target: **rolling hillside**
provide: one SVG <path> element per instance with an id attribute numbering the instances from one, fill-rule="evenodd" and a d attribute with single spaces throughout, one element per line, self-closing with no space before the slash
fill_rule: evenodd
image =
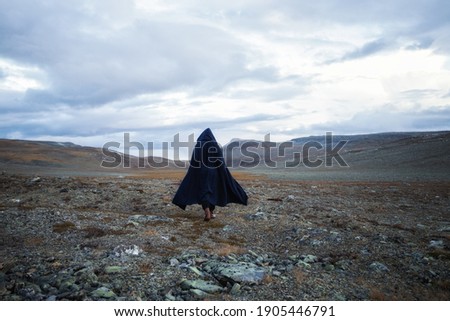
<path id="1" fill-rule="evenodd" d="M 268 149 L 259 141 L 250 141 L 234 140 L 223 147 L 227 166 L 236 171 L 243 170 L 282 179 L 357 180 L 450 180 L 450 131 L 436 132 L 386 133 L 359 135 L 337 135 L 332 137 L 332 141 L 324 136 L 314 136 L 298 138 L 282 143 L 273 143 Z M 123 175 L 127 174 L 140 175 L 159 172 L 163 170 L 177 170 L 184 173 L 185 168 L 176 166 L 173 161 L 156 157 L 144 159 L 129 155 L 129 165 L 112 161 L 125 159 L 124 154 L 114 154 L 117 158 L 105 156 L 100 148 L 87 147 L 69 143 L 0 139 L 0 170 L 14 173 L 64 175 Z M 111 167 L 101 166 L 103 160 Z M 159 164 L 169 164 L 163 168 Z"/>
<path id="2" fill-rule="evenodd" d="M 150 166 L 156 164 L 167 163 L 169 168 L 175 167 L 173 162 L 159 157 L 150 157 L 143 159 L 134 156 L 128 155 L 129 163 L 121 162 L 117 162 L 118 158 L 111 157 L 104 155 L 101 148 L 88 147 L 78 145 L 68 142 L 62 143 L 58 142 L 36 141 L 14 140 L 0 139 L 0 170 L 15 173 L 44 174 L 93 175 L 132 174 L 138 171 L 148 171 L 153 169 L 158 166 Z M 116 153 L 115 156 L 120 158 L 122 162 L 126 157 L 122 154 Z M 105 166 L 102 166 L 102 160 Z"/>

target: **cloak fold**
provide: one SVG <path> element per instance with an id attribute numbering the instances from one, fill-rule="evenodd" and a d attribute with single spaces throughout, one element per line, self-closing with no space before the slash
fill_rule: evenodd
<path id="1" fill-rule="evenodd" d="M 222 151 L 210 129 L 206 128 L 198 138 L 192 156 L 189 168 L 174 197 L 172 203 L 178 206 L 184 210 L 187 205 L 207 203 L 213 205 L 224 206 L 230 203 L 236 203 L 246 205 L 248 198 L 245 192 L 238 182 L 234 179 L 226 166 Z"/>

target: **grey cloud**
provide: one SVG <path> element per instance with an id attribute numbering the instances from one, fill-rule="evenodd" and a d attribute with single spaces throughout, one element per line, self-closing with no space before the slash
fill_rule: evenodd
<path id="1" fill-rule="evenodd" d="M 434 44 L 434 39 L 428 36 L 422 36 L 424 37 L 410 38 L 406 38 L 401 40 L 397 39 L 392 39 L 382 38 L 372 41 L 368 42 L 364 44 L 360 47 L 353 50 L 343 55 L 343 56 L 326 61 L 327 64 L 332 63 L 341 62 L 358 59 L 364 58 L 382 52 L 401 48 L 403 47 L 408 50 L 417 50 L 430 48 Z M 398 35 L 393 35 L 396 37 L 401 37 Z"/>
<path id="2" fill-rule="evenodd" d="M 252 98 L 267 102 L 272 102 L 285 100 L 289 100 L 305 93 L 305 89 L 300 87 L 286 86 L 277 86 L 277 87 L 266 89 L 245 90 L 241 90 L 232 93 L 228 96 L 234 99 L 248 99 Z"/>
<path id="3" fill-rule="evenodd" d="M 445 110 L 438 110 L 427 113 L 420 116 L 412 120 L 411 125 L 412 123 L 412 128 L 416 128 L 420 130 L 439 130 L 443 129 L 448 130 L 450 129 L 450 106 Z"/>
<path id="4" fill-rule="evenodd" d="M 428 35 L 420 36 L 414 36 L 408 35 L 404 36 L 400 34 L 391 33 L 386 35 L 393 38 L 391 39 L 385 38 L 372 41 L 366 43 L 360 47 L 343 55 L 343 56 L 326 61 L 325 63 L 333 63 L 346 61 L 364 58 L 382 52 L 399 49 L 403 48 L 407 50 L 419 50 L 432 48 L 437 51 L 446 51 L 446 45 L 441 45 L 432 37 Z M 435 37 L 439 37 L 436 34 Z"/>
<path id="5" fill-rule="evenodd" d="M 283 115 L 273 115 L 258 113 L 248 116 L 238 116 L 228 118 L 214 117 L 216 118 L 194 119 L 188 118 L 178 121 L 174 124 L 168 125 L 159 123 L 157 118 L 153 120 L 151 107 L 148 111 L 148 122 L 136 124 L 129 115 L 123 115 L 118 109 L 116 113 L 111 113 L 99 112 L 94 109 L 87 111 L 68 107 L 45 110 L 25 111 L 12 111 L 3 113 L 0 125 L 0 137 L 7 137 L 12 133 L 16 132 L 25 133 L 29 136 L 71 136 L 84 137 L 104 135 L 110 135 L 116 133 L 131 132 L 175 133 L 181 131 L 190 131 L 209 127 L 222 128 L 239 127 L 246 124 L 272 121 L 283 118 Z M 125 117 L 129 118 L 126 126 L 122 120 Z"/>
<path id="6" fill-rule="evenodd" d="M 442 28 L 447 28 L 446 32 L 447 36 L 449 33 L 448 28 L 450 25 L 450 7 L 447 0 L 436 0 L 430 1 L 422 0 L 418 6 L 414 5 L 413 4 L 413 8 L 416 7 L 416 11 L 414 13 L 414 17 L 417 21 L 410 33 L 418 32 L 423 33 L 441 29 Z"/>
<path id="7" fill-rule="evenodd" d="M 389 43 L 382 39 L 377 39 L 379 40 L 372 41 L 365 44 L 361 47 L 357 49 L 346 54 L 338 59 L 333 60 L 328 63 L 339 62 L 350 60 L 363 58 L 374 54 L 379 52 L 385 50 L 391 46 Z"/>
<path id="8" fill-rule="evenodd" d="M 309 128 L 310 132 L 317 134 L 327 131 L 332 131 L 336 133 L 343 133 L 356 134 L 380 132 L 399 131 L 431 130 L 449 130 L 450 118 L 450 106 L 448 106 L 429 110 L 413 112 L 407 112 L 391 111 L 387 108 L 380 110 L 358 113 L 350 119 L 337 122 L 330 122 L 323 124 L 318 124 Z"/>
<path id="9" fill-rule="evenodd" d="M 161 130 L 162 129 L 174 132 L 183 131 L 189 131 L 195 129 L 202 130 L 208 127 L 212 127 L 218 129 L 228 129 L 231 127 L 241 127 L 246 124 L 254 124 L 259 122 L 272 121 L 285 118 L 285 115 L 275 115 L 260 113 L 248 116 L 236 117 L 224 119 L 218 118 L 214 119 L 196 120 L 190 120 L 180 123 L 172 125 L 166 126 L 161 126 Z M 149 129 L 155 129 L 159 127 L 153 127 Z"/>
<path id="10" fill-rule="evenodd" d="M 22 98 L 22 94 L 13 91 L 0 89 L 0 113 L 11 112 L 13 112 L 19 110 L 21 106 L 20 99 Z"/>
<path id="11" fill-rule="evenodd" d="M 265 102 L 271 102 L 289 100 L 301 95 L 306 94 L 313 79 L 313 75 L 309 77 L 293 76 L 281 78 L 270 86 L 264 86 L 261 88 L 229 90 L 224 94 L 228 97 L 235 99 L 258 99 Z"/>
<path id="12" fill-rule="evenodd" d="M 294 23 L 299 22 L 304 25 L 314 26 L 318 29 L 331 29 L 339 25 L 357 28 L 361 27 L 378 30 L 378 39 L 374 40 L 369 39 L 363 46 L 334 59 L 326 59 L 327 63 L 360 58 L 383 51 L 397 48 L 418 49 L 431 48 L 437 51 L 450 52 L 449 40 L 450 34 L 450 7 L 447 0 L 419 0 L 413 1 L 403 0 L 395 1 L 383 0 L 379 1 L 363 0 L 351 0 L 343 2 L 338 0 L 320 1 L 311 2 L 291 0 L 292 1 L 267 1 L 256 11 L 256 15 L 250 16 L 253 23 L 242 24 L 246 28 L 263 29 L 268 27 L 263 23 L 265 15 L 269 12 L 280 12 Z M 244 7 L 243 10 L 252 11 L 251 7 Z M 326 37 L 321 40 L 332 41 Z"/>
<path id="13" fill-rule="evenodd" d="M 428 36 L 423 36 L 425 37 L 419 37 L 416 39 L 410 44 L 406 46 L 406 49 L 411 50 L 415 50 L 426 49 L 431 47 L 434 41 L 434 39 Z"/>
<path id="14" fill-rule="evenodd" d="M 356 0 L 344 1 L 333 0 L 313 3 L 293 1 L 283 2 L 278 10 L 280 10 L 293 19 L 308 21 L 319 26 L 331 28 L 336 24 L 348 26 L 359 26 L 372 27 L 379 30 L 379 38 L 374 41 L 369 41 L 359 48 L 340 57 L 335 58 L 327 62 L 335 62 L 360 58 L 386 50 L 397 48 L 417 49 L 432 48 L 438 51 L 450 52 L 449 40 L 450 34 L 450 7 L 446 0 L 438 0 L 430 1 L 426 0 L 412 1 L 403 0 L 397 1 L 364 1 Z"/>
<path id="15" fill-rule="evenodd" d="M 30 64 L 38 64 L 48 75 L 51 85 L 49 89 L 39 93 L 35 91 L 30 93 L 29 98 L 47 99 L 49 104 L 55 101 L 72 105 L 96 105 L 144 93 L 165 91 L 183 86 L 192 87 L 208 92 L 217 90 L 233 80 L 245 78 L 256 78 L 269 81 L 277 76 L 274 68 L 266 68 L 251 70 L 247 68 L 250 50 L 237 40 L 218 28 L 182 22 L 169 22 L 131 19 L 123 28 L 113 29 L 114 22 L 107 21 L 102 24 L 101 14 L 95 15 L 78 9 L 78 2 L 67 5 L 53 4 L 48 6 L 31 1 L 29 8 L 10 4 L 0 12 L 0 31 L 3 35 L 0 47 L 3 56 Z"/>
<path id="16" fill-rule="evenodd" d="M 42 81 L 46 89 L 32 89 L 24 93 L 0 91 L 0 137 L 16 131 L 36 135 L 74 135 L 83 136 L 109 134 L 131 130 L 116 122 L 120 118 L 128 119 L 129 115 L 119 115 L 120 111 L 134 105 L 178 106 L 176 97 L 157 102 L 159 95 L 177 90 L 187 94 L 191 102 L 196 97 L 255 99 L 271 103 L 293 98 L 306 93 L 313 78 L 287 79 L 280 76 L 276 66 L 248 67 L 265 55 L 257 47 L 253 48 L 241 40 L 248 34 L 263 38 L 275 46 L 280 43 L 279 33 L 286 43 L 304 43 L 313 48 L 324 48 L 324 60 L 329 58 L 334 46 L 349 48 L 354 43 L 338 44 L 327 38 L 327 29 L 340 25 L 352 28 L 365 28 L 379 31 L 376 40 L 368 39 L 365 44 L 334 59 L 333 61 L 356 59 L 399 48 L 414 50 L 428 48 L 446 54 L 450 53 L 450 7 L 446 0 L 390 1 L 331 0 L 327 1 L 269 1 L 251 0 L 239 2 L 213 1 L 163 1 L 176 9 L 162 15 L 146 16 L 137 12 L 130 1 L 123 0 L 111 1 L 62 1 L 18 0 L 0 2 L 0 57 L 23 66 L 35 67 L 40 70 L 34 74 L 24 75 Z M 292 129 L 301 131 L 336 129 L 346 133 L 420 128 L 427 129 L 446 127 L 444 121 L 449 121 L 448 108 L 438 112 L 405 113 L 383 112 L 361 113 L 348 121 Z M 278 116 L 257 114 L 250 117 L 235 117 L 231 119 L 178 119 L 176 125 L 150 125 L 146 128 L 134 128 L 142 133 L 175 131 L 209 127 L 242 129 L 243 125 L 276 121 Z M 242 79 L 253 79 L 267 83 L 267 90 L 238 89 L 234 92 L 230 89 Z M 104 105 L 111 106 L 110 115 L 83 116 L 82 112 Z M 284 21 L 273 23 L 268 21 L 268 16 L 281 12 L 287 23 L 282 27 Z M 403 92 L 405 98 L 424 97 L 435 92 Z M 140 94 L 155 93 L 155 102 L 139 101 Z M 319 35 L 309 38 L 303 27 L 320 30 Z M 292 111 L 281 112 L 279 118 L 290 116 Z M 187 112 L 183 110 L 180 117 L 186 116 Z"/>
<path id="17" fill-rule="evenodd" d="M 347 25 L 357 25 L 361 24 L 377 26 L 381 28 L 397 28 L 411 33 L 419 31 L 427 31 L 438 28 L 449 23 L 450 9 L 446 0 L 418 0 L 414 1 L 402 0 L 393 1 L 387 0 L 374 1 L 368 0 L 350 0 L 343 2 L 339 0 L 335 0 L 310 2 L 300 2 L 292 0 L 281 3 L 276 2 L 276 6 L 292 17 L 315 20 L 323 22 L 331 21 Z"/>

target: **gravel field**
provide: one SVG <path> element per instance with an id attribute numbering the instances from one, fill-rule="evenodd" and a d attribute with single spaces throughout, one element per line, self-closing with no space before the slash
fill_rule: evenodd
<path id="1" fill-rule="evenodd" d="M 235 175 L 249 195 L 249 206 L 231 205 L 217 210 L 217 218 L 205 223 L 200 206 L 189 206 L 185 212 L 170 203 L 182 176 L 164 173 L 147 177 L 103 177 L 0 175 L 0 300 L 450 300 L 450 182 L 404 181 L 349 181 L 279 180 L 274 177 L 246 175 L 241 171 Z"/>

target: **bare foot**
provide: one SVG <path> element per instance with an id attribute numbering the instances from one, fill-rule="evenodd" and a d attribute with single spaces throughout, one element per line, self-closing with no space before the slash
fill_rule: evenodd
<path id="1" fill-rule="evenodd" d="M 211 212 L 209 208 L 206 208 L 205 210 L 205 214 L 204 221 L 208 221 L 210 220 L 212 216 Z"/>

